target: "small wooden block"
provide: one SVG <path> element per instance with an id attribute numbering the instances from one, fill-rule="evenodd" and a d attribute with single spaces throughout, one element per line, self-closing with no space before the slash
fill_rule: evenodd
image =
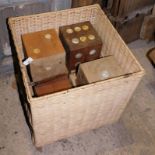
<path id="1" fill-rule="evenodd" d="M 87 63 L 80 64 L 77 77 L 79 85 L 80 84 L 87 84 L 91 83 L 108 79 L 122 75 L 123 75 L 123 71 L 113 56 L 108 56 L 110 57 L 105 57 L 89 62 L 85 62 Z"/>
<path id="2" fill-rule="evenodd" d="M 67 66 L 69 70 L 70 71 L 76 68 L 80 63 L 89 61 L 94 60 L 100 57 L 101 47 L 102 49 L 102 43 L 101 38 L 100 38 L 90 22 L 88 21 L 84 22 L 71 25 L 65 26 L 60 27 L 60 37 L 66 50 L 67 54 L 66 58 Z"/>
<path id="3" fill-rule="evenodd" d="M 69 75 L 65 75 L 65 74 L 63 75 L 59 75 L 50 79 L 43 81 L 40 82 L 34 86 L 34 91 L 36 96 L 40 96 L 45 95 L 56 92 L 64 90 L 71 88 L 71 84 L 69 79 L 68 76 Z"/>
<path id="4" fill-rule="evenodd" d="M 60 74 L 67 73 L 67 71 L 65 63 L 65 51 L 59 38 L 55 30 L 53 29 L 48 29 L 50 30 L 46 30 L 35 32 L 22 35 L 23 44 L 25 49 L 25 54 L 27 58 L 30 57 L 34 60 L 29 66 L 30 72 L 33 82 L 37 82 Z"/>
<path id="5" fill-rule="evenodd" d="M 150 50 L 149 51 L 147 54 L 148 57 L 150 61 L 154 67 L 155 69 L 155 48 L 153 48 Z"/>

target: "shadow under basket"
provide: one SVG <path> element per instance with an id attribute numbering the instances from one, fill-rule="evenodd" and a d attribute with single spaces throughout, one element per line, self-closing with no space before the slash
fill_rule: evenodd
<path id="1" fill-rule="evenodd" d="M 33 130 L 33 139 L 36 147 L 40 147 L 58 140 L 72 136 L 88 130 L 97 128 L 107 124 L 111 124 L 119 119 L 129 100 L 144 74 L 144 70 L 132 54 L 131 52 L 112 25 L 98 4 L 89 6 L 55 12 L 51 12 L 33 15 L 17 17 L 9 19 L 9 24 L 15 45 L 20 67 L 22 73 L 22 77 L 26 92 L 27 98 L 31 113 L 29 113 L 29 117 Z M 33 97 L 33 93 L 29 78 L 27 74 L 26 66 L 23 65 L 22 61 L 24 58 L 21 36 L 23 34 L 48 29 L 54 28 L 58 31 L 60 26 L 82 22 L 84 21 L 90 21 L 102 39 L 103 45 L 101 53 L 102 58 L 111 55 L 115 58 L 123 70 L 124 75 L 82 86 L 40 97 Z"/>

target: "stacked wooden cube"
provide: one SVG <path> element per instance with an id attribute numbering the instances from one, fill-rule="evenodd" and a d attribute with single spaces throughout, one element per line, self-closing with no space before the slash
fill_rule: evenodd
<path id="1" fill-rule="evenodd" d="M 53 78 L 56 76 L 60 76 L 65 74 L 67 77 L 68 72 L 65 63 L 65 51 L 58 36 L 56 31 L 54 29 L 50 29 L 48 30 L 47 30 L 36 32 L 26 34 L 22 35 L 22 38 L 25 51 L 25 57 L 27 58 L 31 58 L 34 60 L 28 66 L 28 72 L 30 73 L 29 75 L 31 79 L 35 84 L 34 89 L 37 96 L 41 96 L 42 95 L 47 94 L 68 88 L 70 88 L 70 86 L 69 82 L 63 83 L 60 90 L 60 88 L 57 89 L 58 85 L 52 84 Z M 45 89 L 46 84 L 48 88 L 49 83 L 51 87 L 51 89 Z M 69 80 L 66 78 L 62 78 L 63 81 L 64 80 Z M 61 78 L 59 78 L 59 82 L 60 80 Z"/>
<path id="2" fill-rule="evenodd" d="M 60 27 L 60 37 L 64 46 L 66 50 L 66 60 L 67 66 L 69 71 L 76 69 L 79 64 L 85 62 L 94 60 L 99 58 L 102 46 L 102 42 L 100 38 L 90 22 L 88 21 L 84 22 Z"/>

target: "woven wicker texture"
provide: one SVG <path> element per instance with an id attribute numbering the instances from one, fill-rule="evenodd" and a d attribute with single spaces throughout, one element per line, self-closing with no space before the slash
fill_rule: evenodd
<path id="1" fill-rule="evenodd" d="M 80 133 L 88 130 L 97 128 L 105 124 L 108 124 L 118 120 L 139 82 L 144 74 L 144 70 L 137 61 L 111 24 L 99 6 L 98 4 L 74 9 L 55 12 L 44 13 L 35 15 L 18 17 L 9 19 L 9 24 L 13 37 L 19 61 L 25 87 L 26 88 L 27 98 L 29 102 L 31 112 L 29 115 L 34 134 L 34 142 L 37 147 Z M 104 56 L 113 55 L 116 59 L 124 71 L 124 75 L 119 77 L 79 87 L 49 95 L 34 98 L 32 95 L 31 86 L 29 86 L 29 79 L 27 75 L 26 68 L 22 63 L 23 55 L 23 50 L 21 38 L 21 35 L 25 33 L 54 28 L 58 30 L 59 26 L 76 23 L 89 20 L 94 26 L 96 30 L 102 39 L 103 43 L 102 54 Z"/>

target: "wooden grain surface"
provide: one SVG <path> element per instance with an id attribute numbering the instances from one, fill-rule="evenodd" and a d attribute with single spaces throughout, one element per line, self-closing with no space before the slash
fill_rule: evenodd
<path id="1" fill-rule="evenodd" d="M 80 80 L 82 84 L 83 82 L 84 81 L 88 82 L 86 84 L 92 83 L 95 82 L 112 78 L 120 76 L 124 74 L 124 73 L 117 61 L 113 56 L 109 56 L 109 57 L 102 58 L 92 61 L 84 63 L 79 66 L 79 73 L 78 71 L 79 82 Z M 79 75 L 82 74 L 84 75 Z M 81 77 L 83 78 L 80 78 Z M 84 78 L 86 79 L 83 79 Z"/>

